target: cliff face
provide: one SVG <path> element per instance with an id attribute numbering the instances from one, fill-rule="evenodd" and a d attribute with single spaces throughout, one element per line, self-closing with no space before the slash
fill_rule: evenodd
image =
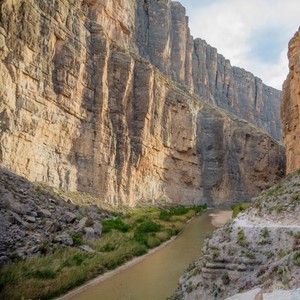
<path id="1" fill-rule="evenodd" d="M 204 40 L 198 39 L 193 40 L 188 25 L 188 19 L 185 15 L 185 9 L 179 2 L 148 0 L 139 2 L 137 20 L 138 24 L 137 42 L 141 55 L 149 57 L 150 60 L 159 70 L 184 86 L 191 92 L 200 95 L 210 102 L 235 114 L 267 132 L 277 140 L 281 139 L 280 111 L 281 95 L 280 91 L 267 86 L 258 78 L 245 70 L 231 66 L 230 61 L 217 53 L 217 49 L 210 46 Z"/>
<path id="2" fill-rule="evenodd" d="M 193 41 L 189 34 L 184 9 L 177 2 L 163 1 L 57 1 L 53 4 L 46 1 L 11 1 L 1 2 L 0 19 L 0 100 L 1 130 L 0 159 L 1 165 L 33 181 L 41 181 L 70 190 L 79 190 L 98 194 L 106 201 L 117 204 L 122 203 L 133 205 L 139 200 L 167 200 L 179 203 L 221 202 L 249 198 L 276 181 L 284 174 L 284 149 L 268 135 L 234 116 L 212 106 L 210 102 L 240 115 L 247 114 L 247 119 L 263 128 L 270 120 L 275 124 L 272 113 L 278 113 L 274 96 L 275 104 L 265 98 L 265 93 L 274 94 L 278 92 L 261 84 L 253 75 L 237 68 L 231 68 L 229 62 L 221 59 L 213 49 L 200 40 Z M 267 116 L 262 112 L 269 104 L 272 108 Z M 204 102 L 187 90 L 206 97 Z M 221 93 L 225 98 L 231 96 L 230 105 L 222 100 Z M 186 39 L 178 39 L 182 32 L 186 32 Z M 270 125 L 274 136 L 277 130 Z M 260 111 L 262 118 L 257 117 Z"/>
<path id="3" fill-rule="evenodd" d="M 284 139 L 286 145 L 287 173 L 289 173 L 300 168 L 300 150 L 299 146 L 300 126 L 299 122 L 300 88 L 300 31 L 298 31 L 290 42 L 289 45 L 288 58 L 289 56 L 289 68 L 290 70 L 287 78 L 283 86 L 282 116 L 282 120 Z"/>
<path id="4" fill-rule="evenodd" d="M 212 47 L 199 38 L 194 40 L 190 33 L 185 9 L 179 2 L 167 0 L 124 1 L 120 0 L 109 1 L 102 0 L 100 1 L 85 1 L 90 7 L 90 13 L 89 17 L 102 26 L 107 35 L 120 46 L 138 54 L 147 59 L 164 74 L 181 84 L 189 91 L 203 97 L 209 102 L 235 114 L 267 132 L 275 139 L 280 140 L 281 136 L 280 110 L 281 92 L 262 83 L 261 79 L 242 69 L 231 66 L 230 61 L 217 53 L 217 49 Z"/>

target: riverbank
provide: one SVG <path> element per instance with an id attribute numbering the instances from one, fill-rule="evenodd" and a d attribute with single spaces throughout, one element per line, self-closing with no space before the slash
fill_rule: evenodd
<path id="1" fill-rule="evenodd" d="M 116 269 L 102 275 L 79 287 L 73 290 L 65 295 L 61 297 L 57 298 L 57 300 L 65 300 L 72 299 L 76 295 L 85 291 L 107 280 L 121 272 L 122 272 L 141 262 L 145 260 L 150 256 L 161 250 L 167 246 L 171 243 L 176 239 L 179 238 L 182 232 L 179 233 L 179 234 L 173 237 L 156 248 L 151 250 L 146 254 L 140 257 L 135 258 L 121 266 Z M 219 211 L 221 212 L 210 213 L 208 214 L 211 219 L 211 224 L 217 228 L 223 226 L 231 217 L 232 211 Z M 193 220 L 191 219 L 186 222 L 189 223 Z"/>
<path id="2" fill-rule="evenodd" d="M 228 211 L 223 211 L 216 213 L 210 213 L 209 216 L 212 217 L 212 222 L 211 220 L 212 225 L 218 228 L 221 227 L 226 224 L 227 221 L 231 219 L 232 215 L 232 211 L 230 210 L 226 210 Z"/>
<path id="3" fill-rule="evenodd" d="M 198 206 L 196 207 L 170 207 L 166 210 L 153 208 L 135 209 L 122 216 L 102 222 L 103 232 L 101 237 L 93 241 L 85 241 L 85 251 L 76 247 L 69 247 L 57 250 L 53 253 L 49 255 L 26 259 L 4 267 L 0 271 L 0 294 L 6 299 L 17 299 L 26 298 L 49 299 L 60 295 L 75 287 L 76 287 L 129 261 L 136 257 L 140 257 L 168 240 L 179 233 L 189 219 L 206 208 Z M 82 241 L 79 236 L 76 240 L 80 248 Z"/>

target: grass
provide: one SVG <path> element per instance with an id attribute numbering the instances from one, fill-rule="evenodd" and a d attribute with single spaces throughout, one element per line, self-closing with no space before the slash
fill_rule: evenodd
<path id="1" fill-rule="evenodd" d="M 231 206 L 232 212 L 232 217 L 233 219 L 236 218 L 239 213 L 244 211 L 252 204 L 248 202 L 243 202 L 245 203 L 236 204 Z"/>
<path id="2" fill-rule="evenodd" d="M 121 217 L 119 216 L 112 220 L 107 220 L 102 223 L 103 227 L 103 233 L 100 238 L 91 242 L 84 242 L 80 234 L 74 233 L 70 233 L 75 245 L 79 246 L 84 243 L 90 246 L 94 251 L 89 253 L 75 247 L 57 249 L 54 253 L 36 258 L 30 258 L 24 261 L 18 261 L 13 264 L 0 269 L 0 299 L 50 299 L 60 295 L 77 286 L 107 271 L 115 268 L 135 257 L 143 255 L 150 249 L 156 247 L 181 231 L 186 221 L 205 208 L 193 207 L 178 207 L 165 210 L 166 214 L 157 209 L 140 209 L 134 210 Z M 167 216 L 167 218 L 161 216 Z"/>

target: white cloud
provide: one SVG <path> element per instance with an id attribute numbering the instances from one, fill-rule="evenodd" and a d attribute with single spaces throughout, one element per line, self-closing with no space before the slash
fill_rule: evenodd
<path id="1" fill-rule="evenodd" d="M 230 59 L 232 64 L 246 69 L 252 72 L 257 76 L 262 78 L 265 83 L 280 89 L 283 82 L 287 74 L 287 62 L 286 55 L 288 42 L 300 25 L 300 4 L 298 0 L 213 0 L 204 4 L 200 1 L 192 6 L 190 0 L 181 0 L 183 5 L 187 4 L 187 14 L 190 18 L 190 25 L 192 33 L 196 37 L 204 38 L 208 43 L 217 48 L 219 53 Z M 256 52 L 254 41 L 257 36 L 262 35 L 269 31 L 277 34 L 276 39 L 281 42 L 276 45 L 276 51 L 273 49 L 272 53 L 277 52 L 277 57 L 273 58 L 272 63 L 264 61 Z M 264 36 L 265 39 L 274 39 L 274 35 L 270 34 L 270 36 Z"/>

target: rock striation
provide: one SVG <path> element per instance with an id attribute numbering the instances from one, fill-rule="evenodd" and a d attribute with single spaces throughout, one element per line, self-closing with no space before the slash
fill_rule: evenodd
<path id="1" fill-rule="evenodd" d="M 281 133 L 280 114 L 281 92 L 262 83 L 260 79 L 243 69 L 231 66 L 230 61 L 218 53 L 216 48 L 209 45 L 203 40 L 198 38 L 194 40 L 190 33 L 188 25 L 188 19 L 185 14 L 185 9 L 179 2 L 167 1 L 145 0 L 147 1 L 138 1 L 137 27 L 136 42 L 141 55 L 148 58 L 159 70 L 184 86 L 191 92 L 201 96 L 211 103 L 237 115 L 254 125 L 264 130 L 277 140 L 281 140 Z"/>
<path id="2" fill-rule="evenodd" d="M 289 44 L 289 49 L 288 53 L 289 61 L 289 73 L 285 82 L 283 86 L 283 92 L 282 111 L 281 115 L 282 117 L 283 133 L 287 151 L 286 155 L 287 163 L 287 173 L 292 172 L 300 168 L 300 151 L 299 147 L 300 125 L 299 113 L 300 97 L 300 31 L 299 29 L 291 40 Z"/>
<path id="3" fill-rule="evenodd" d="M 280 92 L 266 86 L 250 73 L 234 67 L 201 39 L 193 40 L 190 34 L 184 8 L 178 3 L 167 0 L 159 1 L 90 0 L 58 1 L 51 2 L 44 0 L 14 1 L 4 0 L 0 5 L 0 165 L 32 181 L 45 182 L 53 186 L 72 191 L 84 191 L 97 194 L 104 201 L 114 204 L 134 205 L 140 200 L 165 201 L 190 204 L 207 202 L 211 204 L 246 199 L 275 183 L 284 173 L 284 148 L 273 138 L 280 139 L 278 120 Z"/>

